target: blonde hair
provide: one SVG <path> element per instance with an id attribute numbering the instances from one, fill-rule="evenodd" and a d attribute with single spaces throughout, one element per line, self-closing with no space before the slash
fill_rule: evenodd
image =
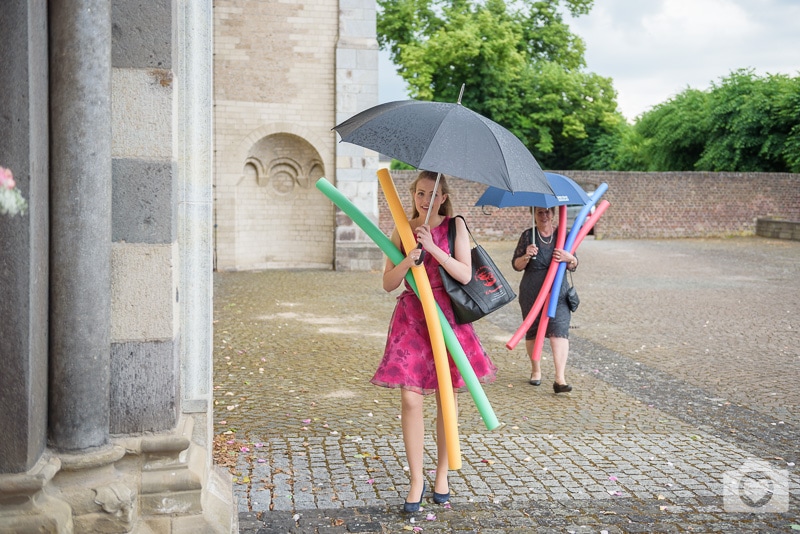
<path id="1" fill-rule="evenodd" d="M 447 195 L 446 199 L 440 206 L 438 214 L 451 217 L 453 214 L 453 209 L 450 197 L 450 191 L 444 173 L 440 177 L 437 190 L 437 194 L 443 195 Z M 431 180 L 435 182 L 438 174 L 437 172 L 422 170 L 410 185 L 409 190 L 412 196 L 411 219 L 418 217 L 420 215 L 413 200 L 416 193 L 416 188 L 420 180 L 427 179 Z"/>

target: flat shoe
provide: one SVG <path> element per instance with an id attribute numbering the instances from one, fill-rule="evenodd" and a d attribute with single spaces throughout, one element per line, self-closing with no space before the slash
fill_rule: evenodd
<path id="1" fill-rule="evenodd" d="M 438 493 L 434 491 L 433 494 L 433 502 L 437 504 L 442 504 L 447 503 L 450 499 L 450 492 L 444 493 L 445 494 Z"/>
<path id="2" fill-rule="evenodd" d="M 570 392 L 573 390 L 572 386 L 567 384 L 559 384 L 555 382 L 554 381 L 553 386 L 554 391 L 557 395 L 559 393 Z"/>
<path id="3" fill-rule="evenodd" d="M 539 378 L 538 380 L 530 379 L 529 382 L 530 385 L 537 386 L 541 385 L 541 381 Z"/>
<path id="4" fill-rule="evenodd" d="M 425 491 L 426 487 L 425 486 L 425 482 L 423 482 L 423 486 L 419 501 L 415 502 L 411 502 L 405 501 L 403 507 L 403 513 L 414 513 L 419 511 L 420 507 Z"/>

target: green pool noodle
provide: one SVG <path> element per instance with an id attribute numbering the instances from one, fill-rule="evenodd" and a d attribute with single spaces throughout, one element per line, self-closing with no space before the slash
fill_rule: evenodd
<path id="1" fill-rule="evenodd" d="M 487 428 L 493 430 L 501 426 L 470 363 L 453 330 L 442 311 L 437 305 L 438 312 L 441 324 L 446 347 L 460 373 Z M 359 226 L 387 256 L 395 264 L 401 262 L 405 257 L 392 241 L 366 216 L 324 177 L 316 181 L 316 187 L 324 194 Z M 418 290 L 411 271 L 406 274 L 406 279 L 414 292 L 418 294 Z"/>

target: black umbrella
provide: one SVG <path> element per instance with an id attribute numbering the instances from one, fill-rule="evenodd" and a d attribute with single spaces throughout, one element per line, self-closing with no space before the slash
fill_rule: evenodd
<path id="1" fill-rule="evenodd" d="M 417 168 L 482 183 L 513 192 L 522 191 L 554 194 L 540 166 L 528 149 L 514 134 L 493 121 L 457 103 L 406 100 L 386 103 L 367 109 L 334 127 L 343 141 L 371 149 Z"/>

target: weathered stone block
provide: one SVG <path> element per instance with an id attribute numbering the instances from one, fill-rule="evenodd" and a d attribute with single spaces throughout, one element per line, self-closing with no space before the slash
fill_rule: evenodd
<path id="1" fill-rule="evenodd" d="M 163 161 L 159 162 L 136 159 L 119 158 L 112 161 L 112 242 L 118 242 L 156 244 L 169 244 L 176 240 L 177 234 L 176 170 L 174 162 Z"/>

